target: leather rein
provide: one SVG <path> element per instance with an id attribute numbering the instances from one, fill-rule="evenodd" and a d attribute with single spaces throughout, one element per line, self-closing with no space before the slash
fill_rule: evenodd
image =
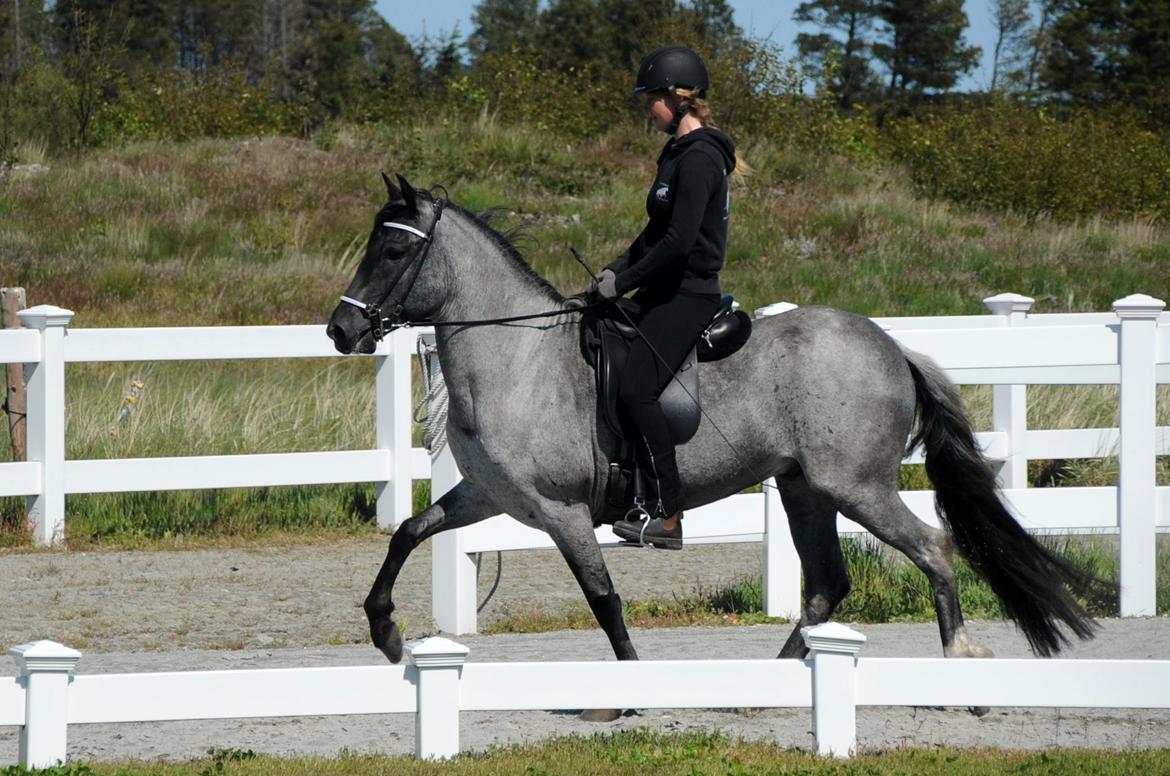
<path id="1" fill-rule="evenodd" d="M 472 327 L 503 324 L 520 321 L 554 317 L 566 314 L 577 313 L 599 306 L 604 303 L 596 302 L 573 308 L 523 315 L 463 321 L 407 320 L 402 318 L 403 306 L 413 287 L 434 242 L 434 236 L 446 203 L 446 198 L 435 198 L 434 202 L 436 215 L 428 233 L 413 226 L 394 222 L 383 222 L 382 226 L 404 231 L 421 239 L 423 243 L 417 256 L 411 263 L 412 275 L 399 302 L 394 304 L 388 317 L 384 316 L 382 308 L 396 288 L 391 287 L 377 303 L 366 303 L 342 294 L 340 301 L 358 308 L 369 323 L 371 333 L 376 341 L 380 341 L 388 334 L 401 328 L 420 327 Z"/>

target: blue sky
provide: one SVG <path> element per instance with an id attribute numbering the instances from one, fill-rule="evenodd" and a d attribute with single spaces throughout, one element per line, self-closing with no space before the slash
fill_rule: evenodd
<path id="1" fill-rule="evenodd" d="M 460 36 L 466 36 L 471 30 L 470 16 L 477 0 L 425 0 L 418 2 L 407 0 L 377 0 L 376 8 L 393 27 L 413 40 L 425 32 L 431 35 L 452 31 L 457 25 Z M 754 37 L 769 37 L 781 44 L 788 53 L 795 53 L 795 35 L 801 31 L 792 20 L 792 13 L 801 0 L 730 0 L 737 24 Z M 970 24 L 965 35 L 968 42 L 983 49 L 983 63 L 958 84 L 960 89 L 977 90 L 985 88 L 990 81 L 992 65 L 991 52 L 995 39 L 991 16 L 991 3 L 987 0 L 965 0 L 964 7 Z"/>

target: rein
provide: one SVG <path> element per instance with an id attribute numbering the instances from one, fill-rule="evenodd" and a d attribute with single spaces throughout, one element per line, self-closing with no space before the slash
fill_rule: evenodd
<path id="1" fill-rule="evenodd" d="M 366 303 L 342 294 L 340 301 L 359 308 L 369 323 L 371 333 L 376 341 L 381 341 L 387 334 L 399 329 L 414 327 L 472 327 L 505 324 L 512 322 L 545 318 L 580 312 L 600 306 L 602 302 L 595 302 L 577 308 L 556 310 L 541 313 L 464 321 L 404 320 L 402 316 L 403 306 L 417 279 L 434 242 L 434 236 L 446 202 L 444 198 L 433 199 L 436 209 L 436 215 L 428 233 L 424 232 L 411 225 L 385 221 L 382 226 L 403 231 L 423 239 L 423 246 L 417 257 L 411 264 L 412 276 L 400 301 L 393 306 L 389 317 L 384 317 L 382 308 L 394 290 L 392 286 L 378 303 Z"/>

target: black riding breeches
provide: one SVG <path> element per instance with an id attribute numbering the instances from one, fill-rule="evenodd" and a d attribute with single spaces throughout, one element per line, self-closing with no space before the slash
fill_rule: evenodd
<path id="1" fill-rule="evenodd" d="M 683 493 L 675 457 L 674 442 L 658 399 L 719 307 L 719 294 L 694 294 L 680 291 L 663 300 L 637 294 L 634 299 L 641 307 L 640 319 L 635 319 L 642 334 L 632 342 L 621 380 L 619 395 L 619 415 L 628 438 L 634 446 L 639 469 L 656 490 L 662 515 L 671 516 L 683 507 Z"/>

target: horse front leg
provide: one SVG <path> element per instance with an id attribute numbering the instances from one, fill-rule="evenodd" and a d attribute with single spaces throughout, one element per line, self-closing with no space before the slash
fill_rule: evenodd
<path id="1" fill-rule="evenodd" d="M 399 628 L 392 616 L 395 608 L 392 598 L 393 586 L 408 556 L 418 545 L 436 533 L 469 525 L 494 515 L 497 510 L 477 492 L 470 482 L 463 480 L 424 511 L 404 521 L 391 538 L 387 556 L 364 603 L 364 609 L 369 622 L 372 643 L 393 663 L 401 662 L 403 647 L 403 639 Z"/>
<path id="2" fill-rule="evenodd" d="M 623 617 L 621 600 L 615 589 L 595 534 L 588 508 L 582 504 L 568 505 L 557 503 L 546 505 L 543 516 L 545 529 L 561 552 L 574 576 L 578 582 L 595 617 L 609 639 L 618 660 L 637 660 L 637 654 L 630 639 Z M 616 720 L 621 714 L 621 709 L 592 709 L 582 713 L 581 718 L 586 721 L 607 722 Z"/>

